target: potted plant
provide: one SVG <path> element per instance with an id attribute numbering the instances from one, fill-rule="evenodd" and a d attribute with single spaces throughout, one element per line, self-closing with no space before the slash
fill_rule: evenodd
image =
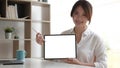
<path id="1" fill-rule="evenodd" d="M 5 30 L 5 38 L 7 39 L 11 39 L 12 37 L 12 33 L 13 33 L 15 29 L 12 27 L 9 27 L 5 28 L 4 32 Z"/>

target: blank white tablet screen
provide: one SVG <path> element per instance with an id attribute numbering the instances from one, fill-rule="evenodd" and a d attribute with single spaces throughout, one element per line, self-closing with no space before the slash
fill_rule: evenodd
<path id="1" fill-rule="evenodd" d="M 44 49 L 45 47 L 44 51 L 45 49 L 44 54 L 44 58 L 47 59 L 62 58 L 76 58 L 76 50 L 75 39 L 75 35 L 71 35 L 73 34 L 69 35 L 48 35 L 44 36 L 45 40 L 45 42 Z"/>

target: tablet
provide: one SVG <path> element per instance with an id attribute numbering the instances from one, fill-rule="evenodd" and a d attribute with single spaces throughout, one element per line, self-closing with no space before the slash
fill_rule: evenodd
<path id="1" fill-rule="evenodd" d="M 76 58 L 76 47 L 75 34 L 53 34 L 51 35 L 44 35 L 44 40 L 45 38 L 44 45 L 44 59 L 56 59 L 71 58 Z"/>

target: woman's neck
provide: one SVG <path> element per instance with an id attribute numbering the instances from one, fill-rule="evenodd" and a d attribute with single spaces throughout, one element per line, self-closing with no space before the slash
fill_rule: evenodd
<path id="1" fill-rule="evenodd" d="M 81 28 L 82 27 L 75 27 L 74 30 L 75 34 L 79 35 L 77 34 L 81 35 L 87 28 L 87 25 Z"/>

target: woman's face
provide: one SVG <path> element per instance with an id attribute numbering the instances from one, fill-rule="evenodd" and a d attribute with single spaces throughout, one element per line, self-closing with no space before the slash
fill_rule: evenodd
<path id="1" fill-rule="evenodd" d="M 77 7 L 73 13 L 72 17 L 75 25 L 76 27 L 85 26 L 88 20 L 86 16 L 85 17 L 85 13 L 82 7 L 80 6 L 78 7 Z"/>

